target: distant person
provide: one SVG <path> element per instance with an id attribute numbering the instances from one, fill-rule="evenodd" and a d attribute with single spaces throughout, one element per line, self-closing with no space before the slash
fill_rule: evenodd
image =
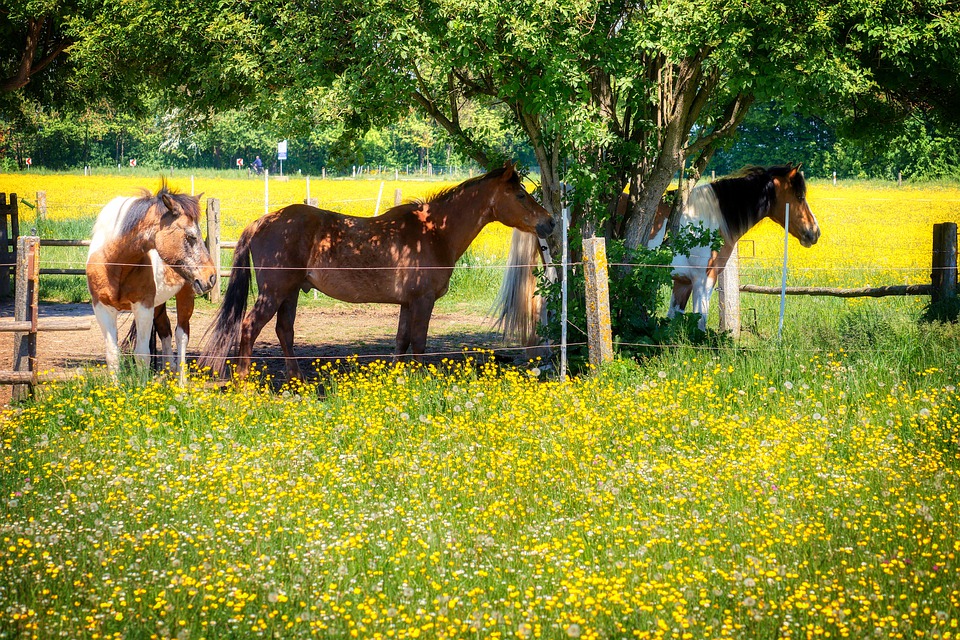
<path id="1" fill-rule="evenodd" d="M 263 163 L 259 155 L 257 155 L 253 163 L 253 167 L 256 174 L 258 175 L 262 174 L 263 170 Z"/>

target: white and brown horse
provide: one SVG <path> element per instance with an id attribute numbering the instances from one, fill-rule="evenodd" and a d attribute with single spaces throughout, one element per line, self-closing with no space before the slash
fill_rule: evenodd
<path id="1" fill-rule="evenodd" d="M 185 375 L 184 363 L 195 296 L 206 292 L 216 284 L 216 269 L 203 241 L 199 225 L 199 198 L 173 192 L 163 183 L 155 195 L 145 191 L 141 197 L 115 198 L 103 208 L 96 221 L 86 264 L 86 271 L 93 309 L 105 340 L 107 369 L 115 376 L 119 368 L 119 351 L 117 331 L 118 311 L 132 309 L 136 327 L 135 355 L 139 364 L 146 365 L 149 359 L 149 341 L 155 318 L 166 362 L 173 365 L 172 330 L 164 309 L 166 301 L 175 296 L 177 305 L 177 362 L 182 382 Z"/>
<path id="2" fill-rule="evenodd" d="M 724 244 L 718 252 L 707 246 L 694 247 L 687 255 L 675 255 L 672 264 L 673 289 L 668 316 L 683 313 L 692 296 L 692 311 L 700 314 L 699 328 L 705 330 L 711 295 L 721 273 L 739 239 L 764 218 L 769 218 L 784 226 L 786 205 L 790 206 L 789 231 L 805 248 L 814 245 L 820 237 L 820 229 L 806 199 L 806 185 L 799 166 L 785 165 L 766 168 L 748 167 L 730 176 L 693 188 L 679 219 L 680 233 L 701 223 L 705 230 L 720 232 Z M 659 242 L 653 241 L 647 243 L 648 248 L 659 246 Z"/>

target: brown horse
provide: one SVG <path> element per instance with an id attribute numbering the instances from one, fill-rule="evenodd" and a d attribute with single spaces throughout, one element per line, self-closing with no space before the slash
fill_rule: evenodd
<path id="1" fill-rule="evenodd" d="M 194 296 L 208 291 L 216 282 L 216 269 L 203 242 L 199 226 L 199 197 L 174 193 L 163 183 L 155 196 L 145 192 L 141 198 L 116 198 L 106 205 L 96 221 L 86 264 L 86 271 L 94 312 L 105 339 L 107 368 L 115 376 L 119 368 L 119 350 L 117 332 L 117 317 L 120 310 L 133 310 L 137 333 L 135 351 L 138 363 L 145 365 L 149 358 L 149 338 L 156 316 L 158 332 L 168 364 L 172 364 L 172 330 L 165 312 L 165 302 L 175 295 L 177 304 L 177 361 L 182 381 L 185 375 L 184 362 L 189 333 L 189 321 L 194 309 Z"/>
<path id="2" fill-rule="evenodd" d="M 342 301 L 385 303 L 401 305 L 395 352 L 399 357 L 410 349 L 417 360 L 424 353 L 428 329 L 435 301 L 446 293 L 455 264 L 484 226 L 495 221 L 530 232 L 548 235 L 555 225 L 548 212 L 527 193 L 511 163 L 442 192 L 425 202 L 406 203 L 373 218 L 354 217 L 303 205 L 292 205 L 262 217 L 245 228 L 236 246 L 231 278 L 199 363 L 223 373 L 228 355 L 239 345 L 236 375 L 243 377 L 249 373 L 253 345 L 265 324 L 276 314 L 276 330 L 285 358 L 288 379 L 302 376 L 293 349 L 293 331 L 299 292 L 314 289 Z M 251 254 L 259 292 L 251 311 L 246 313 L 249 288 Z"/>

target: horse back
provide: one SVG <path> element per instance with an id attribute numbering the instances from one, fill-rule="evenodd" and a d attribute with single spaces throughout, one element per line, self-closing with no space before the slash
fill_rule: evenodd
<path id="1" fill-rule="evenodd" d="M 304 205 L 292 205 L 263 217 L 251 226 L 250 246 L 258 281 L 262 285 L 267 281 L 279 288 L 315 288 L 329 296 L 349 302 L 374 302 L 403 303 L 412 295 L 429 289 L 438 297 L 444 293 L 453 269 L 433 268 L 441 265 L 435 254 L 432 240 L 420 224 L 402 215 L 386 215 L 369 218 L 355 217 Z M 432 268 L 421 271 L 416 269 L 426 263 Z"/>

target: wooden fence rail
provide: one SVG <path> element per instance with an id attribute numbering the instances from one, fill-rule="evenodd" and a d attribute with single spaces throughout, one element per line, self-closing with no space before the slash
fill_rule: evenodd
<path id="1" fill-rule="evenodd" d="M 721 276 L 722 280 L 718 289 L 721 330 L 736 327 L 735 333 L 739 332 L 740 292 L 774 295 L 799 295 L 850 298 L 863 297 L 910 296 L 930 296 L 933 302 L 957 296 L 958 287 L 958 236 L 956 223 L 939 223 L 934 225 L 931 267 L 931 283 L 854 288 L 810 287 L 776 287 L 739 284 L 738 262 L 732 258 Z"/>

